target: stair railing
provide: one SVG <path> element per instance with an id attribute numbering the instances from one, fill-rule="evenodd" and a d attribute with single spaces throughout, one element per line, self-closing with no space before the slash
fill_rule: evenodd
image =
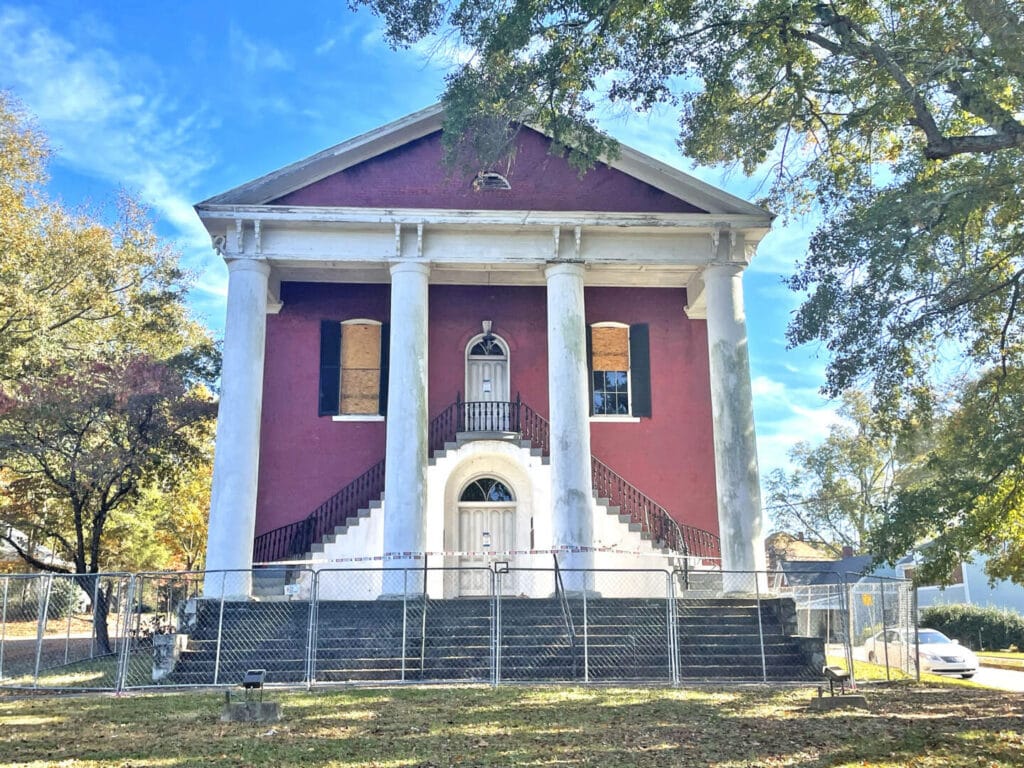
<path id="1" fill-rule="evenodd" d="M 322 504 L 306 518 L 260 535 L 255 539 L 253 559 L 256 563 L 303 558 L 315 542 L 331 532 L 384 492 L 384 462 L 381 461 Z M 702 529 L 677 523 L 665 509 L 644 494 L 596 457 L 592 457 L 592 485 L 598 497 L 608 499 L 655 540 L 671 550 L 690 556 L 716 558 L 720 556 L 720 538 Z M 458 433 L 480 429 L 516 432 L 546 456 L 550 454 L 550 429 L 548 421 L 522 401 L 520 395 L 512 402 L 464 402 L 459 392 L 455 401 L 440 412 L 430 423 L 428 429 L 428 448 L 431 453 L 442 450 L 447 443 L 455 441 Z"/>
<path id="2" fill-rule="evenodd" d="M 621 513 L 629 516 L 631 521 L 641 525 L 641 530 L 650 534 L 653 540 L 676 552 L 686 555 L 713 558 L 720 557 L 720 538 L 702 529 L 677 523 L 665 508 L 655 502 L 596 457 L 592 457 L 592 477 L 594 490 L 598 497 L 608 499 L 610 505 L 619 507 Z"/>
<path id="3" fill-rule="evenodd" d="M 561 609 L 569 641 L 573 671 L 573 679 L 577 677 L 578 658 L 577 643 L 577 636 L 571 611 L 565 591 L 561 571 L 556 553 L 552 553 L 554 569 L 555 593 Z"/>

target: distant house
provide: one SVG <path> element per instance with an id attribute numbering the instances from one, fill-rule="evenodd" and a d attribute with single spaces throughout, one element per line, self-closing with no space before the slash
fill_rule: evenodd
<path id="1" fill-rule="evenodd" d="M 827 561 L 781 561 L 775 576 L 774 587 L 791 595 L 796 602 L 799 630 L 801 634 L 823 637 L 829 642 L 843 642 L 849 635 L 857 645 L 884 624 L 888 626 L 899 626 L 909 621 L 911 604 L 908 587 L 897 580 L 901 578 L 896 570 L 885 567 L 872 568 L 872 555 L 855 555 Z"/>
<path id="2" fill-rule="evenodd" d="M 807 542 L 801 535 L 795 535 L 784 532 L 774 532 L 767 537 L 765 541 L 766 557 L 769 571 L 778 571 L 782 566 L 782 562 L 816 562 L 831 561 L 835 559 L 834 553 L 829 548 Z"/>
<path id="3" fill-rule="evenodd" d="M 1024 587 L 1007 580 L 1002 580 L 991 583 L 985 571 L 987 556 L 977 554 L 971 562 L 961 563 L 954 571 L 950 585 L 922 584 L 917 586 L 918 607 L 923 608 L 934 605 L 955 604 L 966 604 L 1012 610 L 1024 614 Z M 913 553 L 896 562 L 896 571 L 903 578 L 912 579 L 919 556 Z"/>

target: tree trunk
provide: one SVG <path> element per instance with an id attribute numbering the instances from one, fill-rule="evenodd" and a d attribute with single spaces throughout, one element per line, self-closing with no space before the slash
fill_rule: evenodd
<path id="1" fill-rule="evenodd" d="M 92 604 L 92 616 L 94 633 L 96 641 L 97 655 L 107 655 L 112 653 L 107 623 L 109 611 L 112 584 L 108 584 L 105 590 L 102 585 L 98 585 L 99 576 L 95 574 L 77 574 L 74 579 L 87 595 Z"/>

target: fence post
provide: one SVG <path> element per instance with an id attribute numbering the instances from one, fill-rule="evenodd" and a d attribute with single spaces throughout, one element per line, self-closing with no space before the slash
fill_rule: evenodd
<path id="1" fill-rule="evenodd" d="M 680 681 L 678 652 L 677 623 L 675 619 L 675 597 L 674 570 L 666 572 L 666 591 L 667 603 L 666 607 L 667 635 L 666 640 L 669 652 L 669 663 L 670 677 L 672 685 L 678 685 Z"/>
<path id="2" fill-rule="evenodd" d="M 306 649 L 307 653 L 307 691 L 312 690 L 315 684 L 316 666 L 316 652 L 318 644 L 318 625 L 317 616 L 319 604 L 319 571 L 313 569 L 310 573 L 310 602 Z"/>
<path id="3" fill-rule="evenodd" d="M 589 629 L 588 614 L 587 589 L 583 589 L 583 624 L 584 678 L 585 684 L 589 682 Z"/>
<path id="4" fill-rule="evenodd" d="M 887 628 L 885 597 L 885 583 L 879 580 L 880 601 L 882 617 L 882 624 L 883 642 L 885 655 L 886 673 L 887 681 L 891 680 L 890 668 L 889 647 Z"/>
<path id="5" fill-rule="evenodd" d="M 403 569 L 403 588 L 402 627 L 401 650 L 401 681 L 406 681 L 407 655 L 407 626 L 408 622 L 407 618 L 408 600 L 408 573 L 407 569 Z"/>
<path id="6" fill-rule="evenodd" d="M 754 571 L 755 590 L 757 606 L 757 611 L 759 638 L 762 669 L 762 676 L 763 682 L 767 682 L 767 674 L 766 655 L 765 651 L 761 601 L 759 573 Z"/>
<path id="7" fill-rule="evenodd" d="M 490 595 L 490 624 L 489 628 L 490 652 L 490 663 L 491 681 L 492 687 L 495 687 L 497 683 L 496 674 L 497 653 L 496 646 L 496 628 L 498 577 L 496 567 L 493 563 L 489 571 Z"/>
<path id="8" fill-rule="evenodd" d="M 920 682 L 921 675 L 920 652 L 920 641 L 918 633 L 918 623 L 919 617 L 917 600 L 918 596 L 917 590 L 912 582 L 908 584 L 911 594 L 911 604 L 912 616 L 915 656 L 915 677 L 917 682 Z"/>
<path id="9" fill-rule="evenodd" d="M 3 672 L 4 650 L 6 635 L 6 623 L 8 600 L 10 578 L 4 577 L 4 587 L 2 607 L 2 616 L 0 616 L 0 681 L 4 676 Z"/>
<path id="10" fill-rule="evenodd" d="M 215 685 L 218 683 L 222 644 L 223 623 L 226 581 L 227 571 L 221 571 L 221 579 L 220 600 L 215 658 L 214 674 L 212 684 Z"/>
<path id="11" fill-rule="evenodd" d="M 42 609 L 38 617 L 37 624 L 37 640 L 33 679 L 33 687 L 38 687 L 38 678 L 40 669 L 42 649 L 46 628 L 53 578 L 53 574 L 48 574 L 45 591 L 42 597 Z"/>
<path id="12" fill-rule="evenodd" d="M 131 642 L 128 636 L 132 616 L 135 612 L 134 602 L 136 593 L 135 584 L 137 576 L 129 573 L 125 615 L 123 622 L 123 632 L 126 636 L 120 646 L 119 651 L 114 650 L 117 657 L 115 687 L 115 692 L 120 693 L 126 685 L 128 672 L 131 648 Z M 119 585 L 118 592 L 119 599 L 124 601 L 124 591 Z M 108 601 L 107 610 L 109 615 L 112 601 Z M 115 623 L 115 637 L 119 631 Z M 94 602 L 93 610 L 95 615 L 96 606 Z M 93 621 L 95 631 L 95 617 Z"/>
<path id="13" fill-rule="evenodd" d="M 502 579 L 503 574 L 499 573 L 496 576 L 496 602 L 495 625 L 494 629 L 495 637 L 495 643 L 494 686 L 497 687 L 501 681 L 502 651 L 502 594 L 503 590 Z"/>

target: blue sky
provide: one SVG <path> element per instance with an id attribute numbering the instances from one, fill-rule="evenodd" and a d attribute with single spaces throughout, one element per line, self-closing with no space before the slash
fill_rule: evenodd
<path id="1" fill-rule="evenodd" d="M 176 242 L 197 279 L 191 300 L 194 313 L 219 334 L 223 321 L 226 271 L 190 206 L 198 201 L 437 101 L 453 51 L 420 49 L 393 52 L 383 40 L 381 24 L 370 13 L 349 11 L 345 0 L 288 3 L 190 2 L 57 2 L 9 5 L 0 1 L 0 87 L 12 91 L 37 118 L 55 150 L 49 191 L 69 205 L 108 206 L 122 187 L 150 206 L 161 236 Z M 814 221 L 781 222 L 765 240 L 744 279 L 761 472 L 786 464 L 786 452 L 797 440 L 819 440 L 836 419 L 835 406 L 818 395 L 825 365 L 813 349 L 786 350 L 784 330 L 800 299 L 780 283 L 804 252 Z M 674 115 L 628 116 L 607 109 L 602 124 L 616 139 L 749 200 L 756 196 L 757 181 L 716 169 L 697 169 L 678 153 Z"/>

